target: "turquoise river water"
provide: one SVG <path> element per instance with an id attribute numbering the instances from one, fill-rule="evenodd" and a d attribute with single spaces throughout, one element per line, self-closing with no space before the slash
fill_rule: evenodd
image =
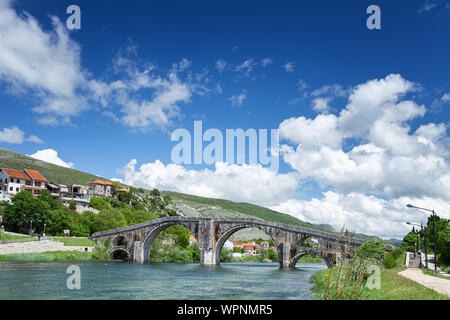
<path id="1" fill-rule="evenodd" d="M 152 264 L 139 264 L 115 262 L 106 263 L 94 262 L 83 262 L 75 264 L 80 267 L 81 277 L 81 290 L 69 290 L 66 284 L 67 278 L 71 275 L 66 273 L 68 267 L 72 263 L 53 262 L 49 263 L 7 262 L 0 262 L 0 300 L 35 299 L 55 300 L 78 299 L 118 299 L 122 300 L 135 299 L 248 299 L 276 300 L 293 299 L 313 299 L 310 280 L 311 276 L 318 271 L 326 268 L 326 264 L 308 263 L 299 263 L 295 269 L 290 270 L 280 269 L 277 263 L 227 263 L 212 267 L 195 264 L 160 263 Z"/>

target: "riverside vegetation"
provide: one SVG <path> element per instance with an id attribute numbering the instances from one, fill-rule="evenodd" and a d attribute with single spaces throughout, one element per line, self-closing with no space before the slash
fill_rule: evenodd
<path id="1" fill-rule="evenodd" d="M 320 271 L 314 275 L 311 279 L 314 285 L 313 290 L 315 296 L 320 299 L 329 300 L 444 300 L 448 300 L 449 298 L 397 274 L 402 271 L 406 254 L 402 248 L 398 248 L 387 254 L 384 244 L 380 241 L 371 241 L 365 243 L 357 249 L 353 258 L 349 258 L 347 246 L 339 250 L 337 244 L 335 253 L 339 252 L 343 262 L 334 267 Z M 380 273 L 380 287 L 371 289 L 367 285 L 372 269 L 369 269 L 370 265 L 379 267 Z"/>

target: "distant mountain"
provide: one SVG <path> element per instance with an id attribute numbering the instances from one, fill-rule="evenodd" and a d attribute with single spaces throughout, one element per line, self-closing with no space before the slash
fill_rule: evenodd
<path id="1" fill-rule="evenodd" d="M 32 158 L 28 156 L 5 149 L 0 148 L 0 168 L 7 168 L 21 170 L 26 168 L 40 171 L 47 180 L 63 184 L 77 184 L 86 185 L 91 181 L 99 179 L 104 180 L 109 180 L 100 177 L 76 170 L 59 166 L 43 161 Z"/>
<path id="2" fill-rule="evenodd" d="M 390 238 L 392 239 L 387 240 L 392 243 L 397 247 L 399 247 L 401 245 L 402 241 L 403 240 L 397 240 L 399 239 Z"/>

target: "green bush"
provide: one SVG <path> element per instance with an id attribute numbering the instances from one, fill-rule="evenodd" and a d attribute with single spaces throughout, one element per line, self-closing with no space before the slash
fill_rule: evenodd
<path id="1" fill-rule="evenodd" d="M 384 242 L 381 240 L 378 240 L 374 241 L 368 241 L 364 243 L 356 250 L 355 255 L 357 257 L 364 260 L 367 259 L 372 259 L 376 261 L 381 261 L 383 258 L 386 252 L 386 248 Z"/>
<path id="2" fill-rule="evenodd" d="M 396 259 L 393 252 L 390 252 L 385 258 L 383 263 L 385 268 L 390 269 L 396 267 Z"/>
<path id="3" fill-rule="evenodd" d="M 396 261 L 404 251 L 400 248 L 397 248 L 393 250 L 392 253 L 393 256 Z"/>

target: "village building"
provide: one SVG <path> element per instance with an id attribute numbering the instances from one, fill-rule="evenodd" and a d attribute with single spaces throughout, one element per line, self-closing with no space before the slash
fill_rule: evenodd
<path id="1" fill-rule="evenodd" d="M 90 200 L 89 190 L 87 186 L 77 185 L 67 185 L 59 184 L 55 182 L 47 183 L 47 187 L 52 197 L 56 200 L 60 200 L 64 205 L 68 206 L 72 203 L 75 203 L 78 211 L 84 208 L 89 208 Z"/>
<path id="2" fill-rule="evenodd" d="M 262 241 L 260 245 L 262 249 L 268 249 L 269 247 L 269 242 L 265 241 L 263 243 Z"/>
<path id="3" fill-rule="evenodd" d="M 113 194 L 113 185 L 111 182 L 99 180 L 91 181 L 88 185 L 89 191 L 91 195 L 98 195 L 102 196 L 111 197 Z"/>
<path id="4" fill-rule="evenodd" d="M 45 191 L 47 180 L 42 175 L 42 174 L 35 170 L 26 169 L 20 170 L 16 170 L 4 168 L 0 168 L 0 189 L 2 192 L 2 196 L 6 201 L 21 191 L 25 191 L 29 192 L 34 196 L 39 196 L 44 189 Z"/>
<path id="5" fill-rule="evenodd" d="M 252 241 L 247 242 L 249 243 L 244 243 L 243 245 L 245 252 L 245 254 L 254 256 L 254 254 L 255 256 L 260 248 L 260 245 L 259 245 Z"/>

